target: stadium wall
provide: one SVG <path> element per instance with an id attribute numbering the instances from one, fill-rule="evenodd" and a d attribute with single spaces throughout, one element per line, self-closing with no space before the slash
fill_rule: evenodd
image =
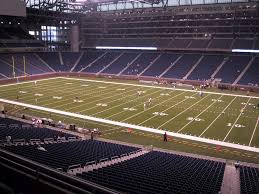
<path id="1" fill-rule="evenodd" d="M 117 79 L 126 80 L 134 80 L 141 81 L 139 80 L 150 81 L 158 81 L 158 79 L 154 77 L 140 76 L 123 75 L 117 76 L 113 74 L 100 74 L 96 75 L 95 73 L 88 73 L 82 72 L 84 73 L 70 72 L 55 72 L 51 73 L 41 74 L 29 76 L 24 76 L 8 79 L 0 80 L 0 85 L 3 84 L 10 84 L 17 83 L 25 81 L 31 81 L 35 80 L 52 78 L 59 77 L 81 77 L 88 78 L 86 77 L 97 78 Z M 259 87 L 255 87 L 244 85 L 236 85 L 220 83 L 216 86 L 220 89 L 231 90 L 238 90 L 254 92 L 259 92 Z M 159 82 L 164 84 L 167 85 L 171 85 L 172 83 L 183 84 L 187 84 L 191 85 L 198 86 L 205 83 L 204 81 L 192 80 L 170 79 L 172 78 L 159 78 Z"/>

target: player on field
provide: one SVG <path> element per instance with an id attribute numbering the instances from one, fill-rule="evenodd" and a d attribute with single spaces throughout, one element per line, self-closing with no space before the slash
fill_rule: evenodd
<path id="1" fill-rule="evenodd" d="M 152 100 L 152 98 L 149 98 L 148 101 L 150 107 Z"/>

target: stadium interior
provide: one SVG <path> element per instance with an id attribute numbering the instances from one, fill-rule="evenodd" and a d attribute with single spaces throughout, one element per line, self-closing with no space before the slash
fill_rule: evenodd
<path id="1" fill-rule="evenodd" d="M 46 194 L 117 193 L 148 194 L 169 193 L 194 194 L 199 193 L 246 194 L 259 193 L 259 1 L 254 0 L 60 0 L 1 0 L 0 13 L 0 179 L 0 194 Z"/>

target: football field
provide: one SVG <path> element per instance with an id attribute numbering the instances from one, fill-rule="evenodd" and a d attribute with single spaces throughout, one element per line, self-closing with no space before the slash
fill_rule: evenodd
<path id="1" fill-rule="evenodd" d="M 181 89 L 177 89 L 148 85 L 143 85 L 130 81 L 99 80 L 87 79 L 63 78 L 59 77 L 54 79 L 38 80 L 36 85 L 34 81 L 8 85 L 0 87 L 0 98 L 12 100 L 30 104 L 98 118 L 152 128 L 170 131 L 177 133 L 191 135 L 197 137 L 201 137 L 248 146 L 259 147 L 259 126 L 258 121 L 259 113 L 259 109 L 255 107 L 259 102 L 258 97 L 234 94 L 229 94 L 214 92 L 208 92 L 205 90 L 202 96 L 196 91 L 192 91 Z M 118 126 L 100 123 L 80 119 L 79 125 L 83 123 L 84 127 L 95 127 L 95 125 L 102 131 L 111 131 L 116 130 Z M 47 117 L 46 113 L 36 110 L 24 110 L 28 113 Z M 54 114 L 48 116 L 56 118 Z"/>

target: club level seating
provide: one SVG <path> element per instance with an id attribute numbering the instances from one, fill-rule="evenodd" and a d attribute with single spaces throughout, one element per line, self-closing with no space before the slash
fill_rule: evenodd
<path id="1" fill-rule="evenodd" d="M 180 56 L 179 54 L 175 54 L 165 53 L 159 59 L 153 63 L 151 67 L 147 69 L 148 70 L 144 72 L 143 76 L 151 76 L 155 77 L 161 75 L 175 60 Z"/>
<path id="2" fill-rule="evenodd" d="M 249 68 L 248 69 L 241 79 L 238 83 L 240 84 L 247 85 L 257 85 L 258 87 L 259 81 L 259 57 L 256 57 Z"/>
<path id="3" fill-rule="evenodd" d="M 233 83 L 238 76 L 248 64 L 251 58 L 247 56 L 230 56 L 228 60 L 219 71 L 216 75 L 215 78 L 221 78 L 223 83 Z"/>
<path id="4" fill-rule="evenodd" d="M 163 77 L 170 78 L 174 78 L 181 79 L 186 75 L 193 65 L 198 61 L 201 56 L 197 54 L 184 54 L 179 61 L 172 67 L 167 72 Z"/>
<path id="5" fill-rule="evenodd" d="M 250 167 L 240 166 L 240 173 L 241 193 L 244 194 L 255 194 L 259 193 L 259 169 L 257 168 Z"/>
<path id="6" fill-rule="evenodd" d="M 202 59 L 198 65 L 192 72 L 189 76 L 188 79 L 193 80 L 207 80 L 211 78 L 211 76 L 213 73 L 222 62 L 224 60 L 224 56 L 218 55 L 205 55 L 203 59 Z"/>
<path id="7" fill-rule="evenodd" d="M 209 48 L 218 49 L 230 49 L 231 47 L 231 46 L 233 39 L 221 39 L 215 38 L 217 39 L 213 39 L 209 46 Z"/>
<path id="8" fill-rule="evenodd" d="M 114 156 L 118 156 L 124 154 L 129 153 L 133 151 L 137 151 L 139 148 L 110 143 L 94 140 L 85 140 L 81 141 L 76 141 L 63 143 L 53 144 L 45 144 L 44 147 L 47 151 L 41 151 L 37 149 L 37 145 L 23 146 L 11 146 L 3 147 L 7 150 L 17 154 L 33 160 L 50 166 L 56 168 L 68 169 L 69 166 L 74 165 L 81 164 L 79 165 L 84 165 L 88 162 L 94 161 L 98 161 L 105 158 L 110 158 Z"/>
<path id="9" fill-rule="evenodd" d="M 74 136 L 72 135 L 57 131 L 46 128 L 40 128 L 31 126 L 33 125 L 28 124 L 18 121 L 7 118 L 0 118 L 0 140 L 5 140 L 7 136 L 11 136 L 12 140 L 17 139 L 26 139 L 24 140 L 28 141 L 31 139 L 39 139 L 43 140 L 45 138 L 55 138 L 58 136 L 68 138 Z"/>
<path id="10" fill-rule="evenodd" d="M 193 39 L 190 44 L 188 48 L 206 48 L 208 44 L 210 41 L 210 39 Z"/>
<path id="11" fill-rule="evenodd" d="M 104 73 L 113 74 L 117 74 L 121 71 L 133 60 L 134 60 L 135 57 L 137 57 L 138 53 L 125 53 L 122 55 L 107 68 L 103 71 L 101 72 Z"/>
<path id="12" fill-rule="evenodd" d="M 119 52 L 107 52 L 106 54 L 92 64 L 85 69 L 84 72 L 96 73 L 98 72 L 108 65 L 117 57 L 122 53 Z"/>
<path id="13" fill-rule="evenodd" d="M 225 167 L 225 163 L 176 155 L 162 152 L 153 151 L 143 155 L 132 159 L 90 172 L 76 175 L 84 179 L 112 188 L 121 192 L 130 193 L 205 193 L 219 193 L 223 177 Z"/>
<path id="14" fill-rule="evenodd" d="M 136 75 L 141 73 L 158 55 L 157 53 L 142 53 L 140 57 L 139 57 L 130 65 L 129 66 L 129 67 L 122 72 L 122 74 L 127 75 Z"/>
<path id="15" fill-rule="evenodd" d="M 253 47 L 254 39 L 235 39 L 234 43 L 232 48 L 235 49 L 253 49 Z"/>

